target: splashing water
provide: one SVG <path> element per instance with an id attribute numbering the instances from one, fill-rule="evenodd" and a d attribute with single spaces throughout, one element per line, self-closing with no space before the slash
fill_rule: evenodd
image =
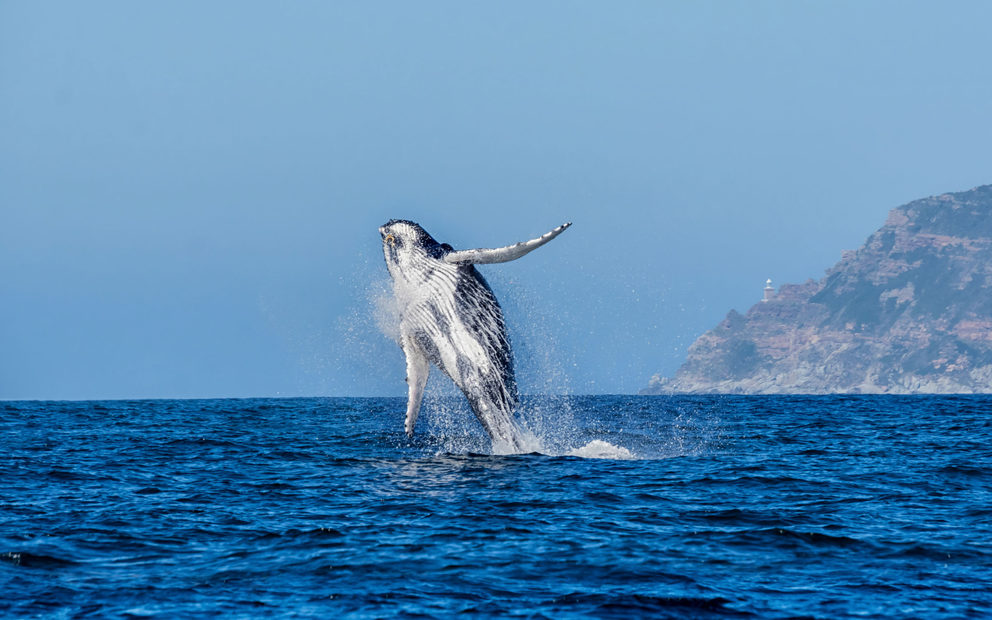
<path id="1" fill-rule="evenodd" d="M 372 307 L 372 317 L 380 332 L 398 345 L 400 341 L 400 309 L 388 279 L 371 282 L 367 293 L 369 302 Z"/>
<path id="2" fill-rule="evenodd" d="M 626 460 L 637 458 L 628 449 L 600 440 L 593 440 L 584 446 L 571 451 L 567 455 L 585 458 L 621 459 Z"/>
<path id="3" fill-rule="evenodd" d="M 523 445 L 520 449 L 488 438 L 482 430 L 464 397 L 451 380 L 432 366 L 418 423 L 428 438 L 418 440 L 438 454 L 490 453 L 496 455 L 520 453 L 538 453 L 553 456 L 570 456 L 586 458 L 625 459 L 637 458 L 630 449 L 599 439 L 587 440 L 583 445 L 569 395 L 569 380 L 560 361 L 556 332 L 547 322 L 548 312 L 527 312 L 531 321 L 509 322 L 516 327 L 509 329 L 517 368 L 524 369 L 525 376 L 517 375 L 523 389 L 538 391 L 538 396 L 525 397 L 515 415 L 523 435 Z M 376 328 L 385 336 L 398 343 L 399 337 L 400 305 L 388 280 L 377 280 L 368 287 L 368 298 Z M 534 309 L 535 302 L 523 288 L 510 284 L 501 293 L 509 302 L 503 310 L 516 313 Z M 506 284 L 499 278 L 494 278 L 498 284 Z"/>
<path id="4" fill-rule="evenodd" d="M 645 408 L 642 397 L 612 397 L 613 406 L 603 407 L 603 398 L 592 396 L 552 397 L 527 396 L 523 398 L 519 416 L 523 425 L 538 422 L 543 431 L 537 433 L 531 425 L 524 428 L 527 439 L 523 450 L 515 451 L 491 442 L 477 421 L 464 398 L 448 380 L 435 373 L 436 385 L 425 400 L 421 426 L 412 443 L 432 456 L 478 454 L 505 455 L 519 452 L 540 454 L 548 456 L 623 460 L 664 459 L 687 456 L 704 456 L 720 449 L 724 441 L 724 430 L 721 423 L 722 409 L 718 406 L 701 406 L 697 399 L 670 400 L 658 414 L 658 407 Z M 560 417 L 575 427 L 556 434 L 554 424 Z M 402 412 L 397 408 L 397 425 Z"/>

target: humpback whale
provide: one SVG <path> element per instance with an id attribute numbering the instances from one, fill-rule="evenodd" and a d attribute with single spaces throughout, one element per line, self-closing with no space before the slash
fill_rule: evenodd
<path id="1" fill-rule="evenodd" d="M 537 238 L 500 248 L 459 250 L 438 242 L 418 224 L 407 220 L 391 220 L 380 228 L 384 255 L 399 310 L 399 343 L 405 355 L 408 390 L 405 430 L 412 437 L 431 363 L 443 371 L 464 394 L 476 416 L 493 441 L 494 448 L 517 452 L 524 450 L 524 433 L 512 416 L 518 397 L 509 342 L 501 308 L 488 284 L 474 265 L 507 262 L 521 257 L 554 239 L 572 224 L 566 223 Z"/>

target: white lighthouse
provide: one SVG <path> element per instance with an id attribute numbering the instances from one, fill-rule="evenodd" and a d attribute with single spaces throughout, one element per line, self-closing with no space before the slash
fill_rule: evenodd
<path id="1" fill-rule="evenodd" d="M 772 286 L 772 281 L 770 278 L 766 280 L 766 285 L 764 289 L 764 293 L 763 297 L 761 301 L 766 302 L 770 300 L 774 297 L 775 290 Z"/>

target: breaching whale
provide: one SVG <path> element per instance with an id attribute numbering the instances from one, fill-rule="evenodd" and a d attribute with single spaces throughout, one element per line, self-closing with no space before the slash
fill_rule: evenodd
<path id="1" fill-rule="evenodd" d="M 450 245 L 439 243 L 418 224 L 407 220 L 391 220 L 380 228 L 385 259 L 392 281 L 399 312 L 399 343 L 405 354 L 408 391 L 405 430 L 411 436 L 420 408 L 431 362 L 443 371 L 465 395 L 473 411 L 491 438 L 496 449 L 520 452 L 524 447 L 524 433 L 512 417 L 518 398 L 509 341 L 501 308 L 488 284 L 474 265 L 507 262 L 521 257 L 555 238 L 572 224 L 566 223 L 535 239 L 500 248 L 455 250 Z"/>

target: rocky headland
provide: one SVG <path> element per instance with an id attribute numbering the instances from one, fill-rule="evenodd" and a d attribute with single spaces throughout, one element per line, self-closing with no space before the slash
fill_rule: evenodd
<path id="1" fill-rule="evenodd" d="M 992 184 L 967 191 L 921 199 L 892 210 L 883 227 L 872 234 L 860 249 L 846 252 L 821 280 L 782 286 L 778 292 L 741 314 L 732 310 L 722 322 L 691 344 L 686 360 L 672 378 L 653 377 L 645 394 L 686 393 L 806 393 L 992 393 Z"/>

